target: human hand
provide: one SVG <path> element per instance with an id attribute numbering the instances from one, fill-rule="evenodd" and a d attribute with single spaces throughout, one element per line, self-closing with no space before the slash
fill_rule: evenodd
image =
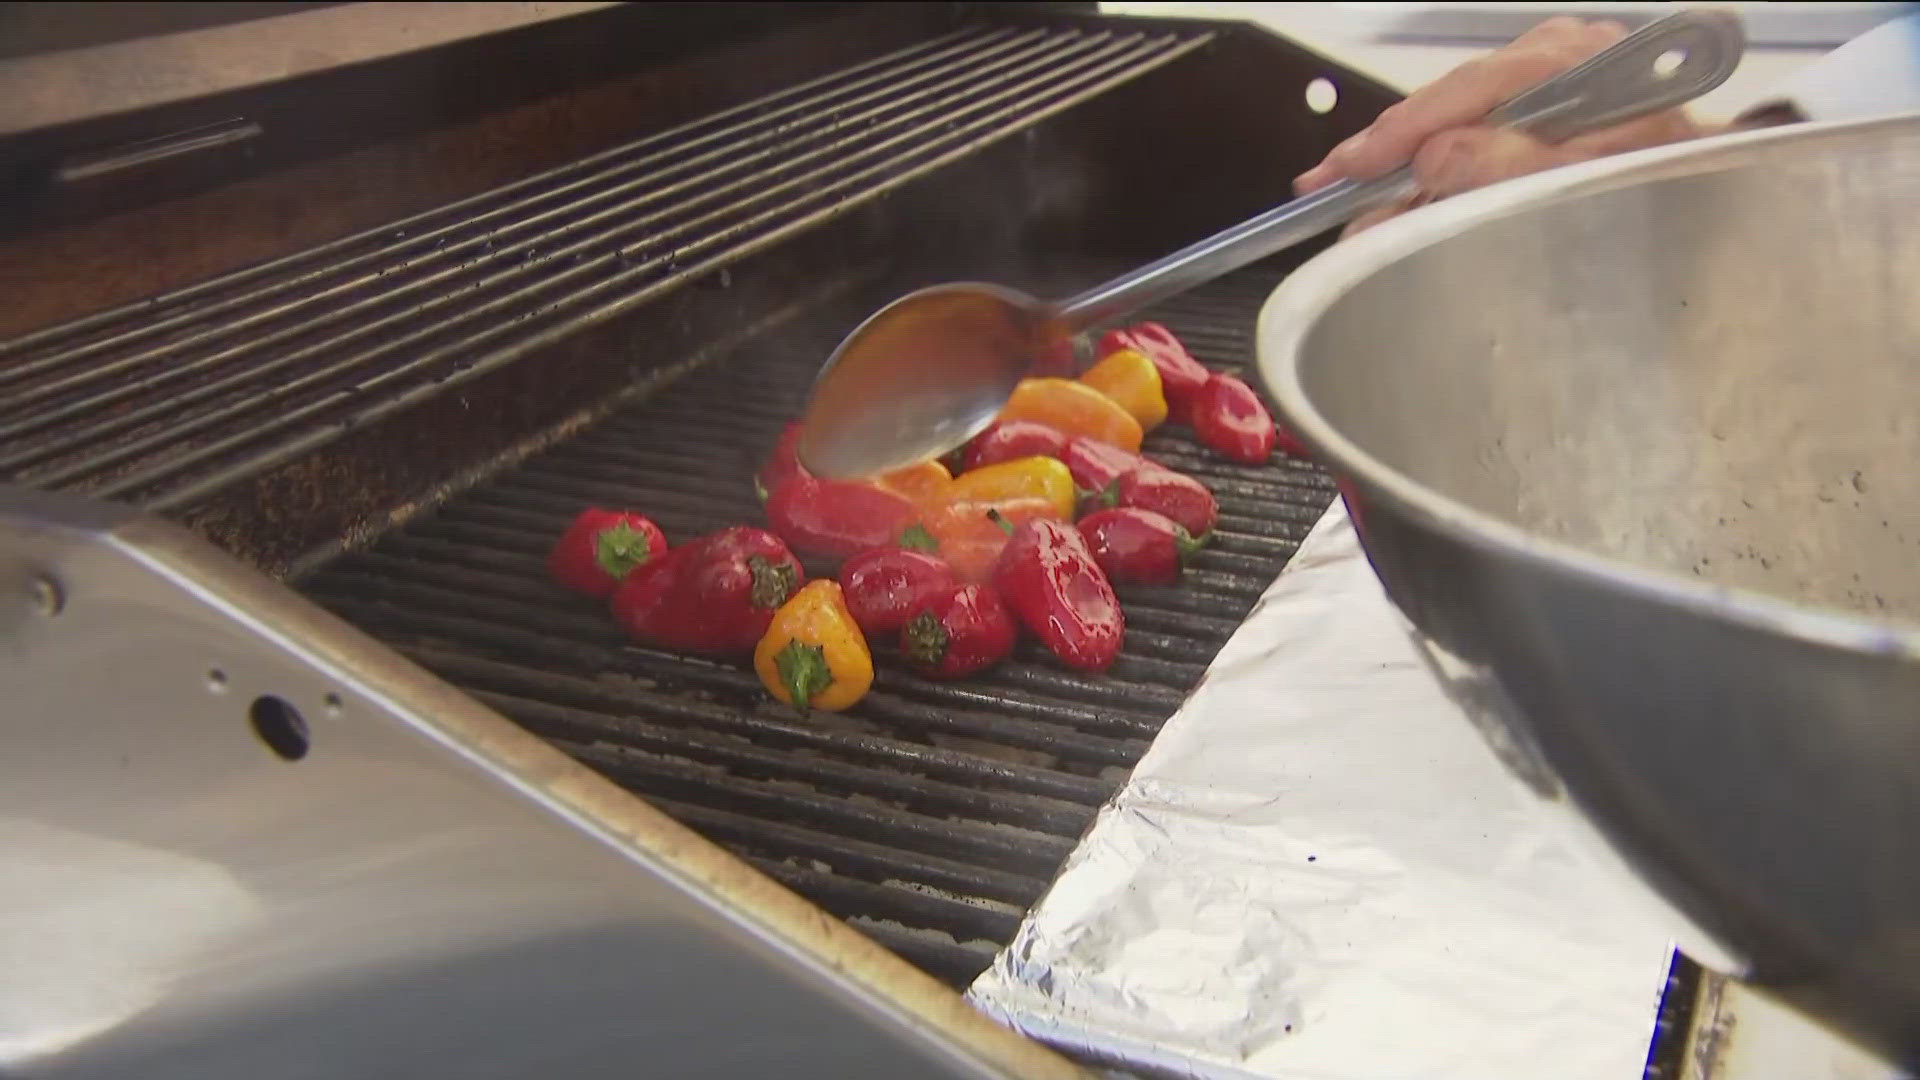
<path id="1" fill-rule="evenodd" d="M 1689 139 L 1707 133 L 1681 109 L 1669 109 L 1551 146 L 1517 131 L 1482 124 L 1487 114 L 1514 96 L 1593 57 L 1626 35 L 1619 23 L 1559 17 L 1541 23 L 1501 49 L 1465 63 L 1381 113 L 1371 126 L 1337 146 L 1321 163 L 1295 180 L 1296 191 L 1303 195 L 1343 179 L 1367 180 L 1411 162 L 1420 191 L 1408 200 L 1364 214 L 1346 227 L 1347 236 L 1425 203 L 1508 178 L 1615 153 Z"/>

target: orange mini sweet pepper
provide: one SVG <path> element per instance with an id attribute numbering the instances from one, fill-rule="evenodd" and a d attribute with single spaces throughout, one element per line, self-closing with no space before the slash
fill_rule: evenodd
<path id="1" fill-rule="evenodd" d="M 1058 519 L 1071 520 L 1075 508 L 1076 494 L 1072 474 L 1064 463 L 1052 457 L 1028 456 L 981 467 L 967 472 L 952 481 L 947 490 L 949 501 L 964 502 L 995 502 L 1017 498 L 1036 497 L 1048 500 L 1056 510 Z"/>
<path id="2" fill-rule="evenodd" d="M 1153 361 L 1144 353 L 1131 349 L 1119 349 L 1108 354 L 1080 377 L 1080 381 L 1106 395 L 1122 407 L 1146 430 L 1152 430 L 1167 419 L 1168 405 L 1163 389 L 1161 376 Z"/>
<path id="3" fill-rule="evenodd" d="M 946 466 L 937 460 L 929 460 L 881 475 L 872 482 L 907 498 L 918 506 L 945 501 L 948 497 L 947 490 L 954 479 Z"/>
<path id="4" fill-rule="evenodd" d="M 1070 435 L 1080 435 L 1135 452 L 1139 450 L 1143 436 L 1141 424 L 1119 404 L 1093 387 L 1078 381 L 1060 378 L 1029 378 L 1021 381 L 1000 416 L 1001 420 L 1026 420 L 1048 425 Z"/>
<path id="5" fill-rule="evenodd" d="M 987 582 L 1014 526 L 1034 518 L 1058 519 L 1057 509 L 1050 499 L 1039 497 L 1023 497 L 990 502 L 958 501 L 930 509 L 918 526 L 907 529 L 902 544 L 939 555 L 962 583 L 977 584 Z"/>
<path id="6" fill-rule="evenodd" d="M 875 674 L 870 650 L 847 606 L 839 583 L 823 578 L 806 584 L 778 609 L 754 653 L 755 670 L 770 693 L 779 700 L 803 710 L 841 711 L 857 702 L 869 690 Z"/>

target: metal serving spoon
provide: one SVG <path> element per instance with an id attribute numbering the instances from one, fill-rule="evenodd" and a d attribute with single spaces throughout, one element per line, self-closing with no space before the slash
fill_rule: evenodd
<path id="1" fill-rule="evenodd" d="M 1042 349 L 1071 335 L 1202 284 L 1349 221 L 1368 209 L 1408 196 L 1417 189 L 1409 167 L 1368 182 L 1344 181 L 1297 199 L 1065 301 L 1049 303 L 997 285 L 963 282 L 929 287 L 900 298 L 867 319 L 842 342 L 817 376 L 797 451 L 808 469 L 825 476 L 864 476 L 898 468 L 948 452 L 991 424 Z M 1746 45 L 1742 24 L 1731 11 L 1687 10 L 1652 22 L 1584 63 L 1514 98 L 1487 116 L 1486 123 L 1519 129 L 1551 143 L 1686 103 L 1720 85 L 1736 68 Z"/>

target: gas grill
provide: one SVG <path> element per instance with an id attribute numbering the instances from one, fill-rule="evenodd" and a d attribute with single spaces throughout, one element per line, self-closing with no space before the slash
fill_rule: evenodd
<path id="1" fill-rule="evenodd" d="M 1299 461 L 1236 467 L 1173 432 L 1151 435 L 1146 452 L 1204 480 L 1220 498 L 1220 526 L 1177 588 L 1128 593 L 1126 652 L 1103 678 L 1067 673 L 1031 644 L 988 675 L 950 685 L 918 679 L 883 656 L 873 694 L 841 717 L 798 716 L 766 699 L 750 669 L 635 647 L 600 609 L 548 584 L 542 555 L 564 524 L 585 505 L 634 506 L 659 521 L 674 542 L 760 516 L 750 477 L 836 339 L 879 302 L 926 282 L 973 277 L 1062 294 L 1284 199 L 1291 178 L 1394 99 L 1384 87 L 1242 25 L 1101 17 L 1088 5 L 913 4 L 553 5 L 419 46 L 400 5 L 307 5 L 165 37 L 93 45 L 137 64 L 196 34 L 225 49 L 359 25 L 366 55 L 148 101 L 27 102 L 0 147 L 11 194 L 0 263 L 13 295 L 0 349 L 0 478 L 22 488 L 108 500 L 183 523 L 950 986 L 964 986 L 1007 941 L 1091 819 L 1334 496 L 1329 478 Z M 1238 372 L 1249 362 L 1254 313 L 1298 251 L 1148 311 L 1213 367 Z M 328 730 L 308 716 L 293 756 L 326 754 Z M 51 54 L 0 62 L 0 87 L 30 76 Z M 1333 83 L 1338 103 L 1319 114 L 1304 99 L 1314 79 Z M 455 25 L 485 5 L 423 5 Z M 41 576 L 36 587 L 79 598 L 85 583 Z"/>

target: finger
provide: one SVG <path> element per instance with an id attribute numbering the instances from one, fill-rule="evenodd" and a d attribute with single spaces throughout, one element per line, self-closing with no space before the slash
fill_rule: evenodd
<path id="1" fill-rule="evenodd" d="M 1514 95 L 1580 63 L 1617 41 L 1622 32 L 1616 23 L 1586 23 L 1569 17 L 1545 21 L 1505 48 L 1461 66 L 1381 114 L 1367 131 L 1334 149 L 1327 162 L 1338 175 L 1369 179 L 1406 163 L 1425 140 L 1446 129 L 1476 122 Z"/>
<path id="2" fill-rule="evenodd" d="M 1422 141 L 1447 127 L 1476 120 L 1517 93 L 1580 62 L 1619 40 L 1627 31 L 1611 20 L 1589 23 L 1567 16 L 1543 21 L 1497 53 L 1462 66 L 1381 114 L 1371 126 L 1335 147 L 1322 162 L 1295 179 L 1295 191 L 1304 195 L 1343 178 L 1367 178 L 1385 173 L 1407 161 Z"/>
<path id="3" fill-rule="evenodd" d="M 1459 128 L 1438 134 L 1424 144 L 1414 158 L 1413 171 L 1421 189 L 1442 198 L 1503 180 L 1575 162 L 1690 138 L 1696 127 L 1684 114 L 1649 116 L 1552 147 L 1514 130 L 1482 127 Z"/>
<path id="4" fill-rule="evenodd" d="M 1294 186 L 1297 193 L 1305 194 L 1348 176 L 1340 163 L 1351 156 L 1372 129 L 1371 125 L 1336 145 L 1317 165 L 1295 178 Z"/>
<path id="5" fill-rule="evenodd" d="M 1703 130 L 1684 109 L 1671 109 L 1567 140 L 1562 146 L 1588 157 L 1597 157 L 1683 141 L 1697 137 Z"/>
<path id="6" fill-rule="evenodd" d="M 1511 45 L 1523 47 L 1557 44 L 1580 40 L 1603 42 L 1602 47 L 1625 36 L 1626 30 L 1622 24 L 1613 20 L 1585 20 L 1574 16 L 1562 15 L 1543 20 L 1515 38 Z"/>
<path id="7" fill-rule="evenodd" d="M 1341 177 L 1324 161 L 1294 179 L 1292 188 L 1297 195 L 1305 195 L 1335 182 Z"/>
<path id="8" fill-rule="evenodd" d="M 1426 142 L 1413 160 L 1413 172 L 1422 189 L 1436 197 L 1446 197 L 1506 179 L 1551 168 L 1581 158 L 1579 151 L 1550 146 L 1509 128 L 1471 127 L 1442 132 Z"/>
<path id="9" fill-rule="evenodd" d="M 1413 205 L 1410 200 L 1403 200 L 1394 204 L 1369 211 L 1357 217 L 1344 228 L 1341 235 L 1343 239 L 1356 234 L 1390 219 L 1406 213 Z"/>
<path id="10" fill-rule="evenodd" d="M 1295 191 L 1304 195 L 1342 178 L 1378 175 L 1405 162 L 1424 139 L 1450 125 L 1474 121 L 1532 83 L 1523 81 L 1548 52 L 1563 51 L 1569 56 L 1605 47 L 1625 32 L 1616 22 L 1586 23 L 1566 16 L 1541 22 L 1491 56 L 1470 61 L 1385 111 L 1368 127 L 1334 147 L 1318 165 L 1295 178 Z M 1512 58 L 1517 55 L 1532 58 L 1517 65 Z M 1385 134 L 1385 142 L 1372 138 L 1379 133 Z"/>

